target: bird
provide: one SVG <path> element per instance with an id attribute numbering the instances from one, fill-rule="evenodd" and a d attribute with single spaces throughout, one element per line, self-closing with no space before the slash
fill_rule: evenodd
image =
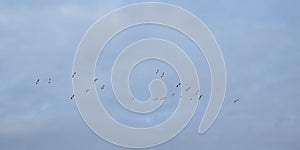
<path id="1" fill-rule="evenodd" d="M 236 103 L 240 101 L 241 100 L 237 99 L 232 102 Z"/>
<path id="2" fill-rule="evenodd" d="M 41 79 L 37 79 L 35 83 L 36 85 L 39 84 L 40 80 Z"/>
<path id="3" fill-rule="evenodd" d="M 89 89 L 85 89 L 87 90 L 84 92 L 88 93 L 89 91 Z"/>
<path id="4" fill-rule="evenodd" d="M 94 83 L 96 83 L 98 79 L 99 78 L 95 78 L 94 81 Z"/>
<path id="5" fill-rule="evenodd" d="M 162 79 L 165 75 L 164 71 L 161 76 Z"/>
<path id="6" fill-rule="evenodd" d="M 105 85 L 102 85 L 101 90 L 104 90 L 105 89 Z"/>
<path id="7" fill-rule="evenodd" d="M 192 88 L 190 87 L 189 87 L 185 90 L 188 91 Z"/>
<path id="8" fill-rule="evenodd" d="M 52 81 L 50 77 L 48 80 L 48 84 L 50 84 Z"/>
<path id="9" fill-rule="evenodd" d="M 74 99 L 75 95 L 72 95 L 70 98 L 71 100 Z"/>
<path id="10" fill-rule="evenodd" d="M 175 86 L 178 87 L 182 84 L 180 83 L 179 83 Z"/>
<path id="11" fill-rule="evenodd" d="M 159 73 L 159 69 L 157 69 L 155 74 L 158 74 Z"/>
<path id="12" fill-rule="evenodd" d="M 204 95 L 200 95 L 198 99 L 200 100 L 203 96 Z"/>
<path id="13" fill-rule="evenodd" d="M 176 93 L 172 93 L 171 96 L 174 96 L 175 94 Z"/>
<path id="14" fill-rule="evenodd" d="M 164 97 L 159 100 L 165 100 L 167 98 L 165 97 Z"/>
<path id="15" fill-rule="evenodd" d="M 76 73 L 75 71 L 72 75 L 72 78 L 74 78 L 76 74 Z"/>

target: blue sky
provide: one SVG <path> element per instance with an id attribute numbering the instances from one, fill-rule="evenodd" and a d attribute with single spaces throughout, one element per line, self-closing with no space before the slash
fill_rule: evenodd
<path id="1" fill-rule="evenodd" d="M 194 117 L 185 130 L 172 140 L 162 145 L 150 149 L 152 150 L 173 149 L 177 150 L 184 149 L 219 149 L 296 150 L 300 148 L 299 140 L 300 136 L 300 112 L 299 105 L 300 73 L 299 64 L 300 48 L 298 44 L 300 37 L 300 14 L 298 10 L 300 2 L 293 0 L 230 0 L 194 1 L 167 0 L 159 1 L 177 5 L 191 12 L 205 22 L 216 38 L 222 50 L 226 65 L 227 73 L 227 90 L 223 107 L 219 117 L 210 130 L 203 135 L 197 133 L 198 125 L 207 103 L 210 92 L 210 82 L 208 66 L 202 54 L 196 51 L 196 46 L 179 33 L 162 27 L 147 25 L 129 29 L 119 34 L 105 50 L 103 54 L 99 59 L 96 70 L 96 76 L 100 78 L 98 85 L 107 84 L 108 88 L 102 93 L 106 100 L 104 104 L 115 119 L 123 123 L 134 126 L 147 126 L 159 123 L 169 116 L 176 107 L 176 103 L 166 103 L 159 111 L 147 116 L 137 115 L 122 109 L 117 103 L 108 101 L 114 99 L 109 83 L 111 67 L 111 63 L 123 47 L 137 40 L 147 37 L 160 37 L 171 41 L 181 46 L 191 58 L 196 66 L 204 96 Z M 83 122 L 74 102 L 69 99 L 72 94 L 72 86 L 71 79 L 73 58 L 80 40 L 86 31 L 96 20 L 113 10 L 122 6 L 145 1 L 139 0 L 123 1 L 119 0 L 109 1 L 44 1 L 30 0 L 18 1 L 14 0 L 8 1 L 0 0 L 0 7 L 0 134 L 0 148 L 7 150 L 64 149 L 93 149 L 121 150 L 126 149 L 111 144 L 97 137 Z M 131 77 L 131 87 L 133 92 L 138 98 L 145 99 L 149 94 L 146 88 L 151 79 L 158 78 L 152 73 L 157 66 L 167 72 L 168 76 L 166 83 L 169 90 L 177 92 L 173 85 L 178 82 L 177 76 L 170 66 L 157 61 L 151 61 L 137 66 Z M 34 83 L 37 78 L 41 78 L 41 83 L 37 87 Z M 46 83 L 49 77 L 54 81 L 51 85 Z M 237 104 L 232 104 L 235 98 L 242 100 Z"/>

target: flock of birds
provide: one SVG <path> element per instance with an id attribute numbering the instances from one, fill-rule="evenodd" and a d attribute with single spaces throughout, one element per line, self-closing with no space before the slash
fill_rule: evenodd
<path id="1" fill-rule="evenodd" d="M 198 93 L 201 91 L 197 90 L 196 95 L 199 95 L 198 100 L 199 100 L 204 96 Z M 168 97 L 165 97 L 161 98 L 156 98 L 152 100 L 164 100 Z M 40 79 L 38 79 L 40 78 L 36 79 L 35 83 L 37 86 L 40 82 Z M 182 87 L 180 86 L 184 84 L 185 83 L 178 83 L 176 86 L 177 88 Z M 162 78 L 166 77 L 165 76 L 165 72 L 162 72 L 160 76 Z M 48 80 L 48 84 L 51 84 L 52 83 L 52 79 L 50 77 Z M 99 88 L 102 90 L 106 89 L 104 84 Z M 236 99 L 232 102 L 235 103 L 237 103 L 241 100 L 237 99 Z M 71 100 L 75 99 L 75 95 L 73 94 L 70 98 Z M 73 78 L 75 77 L 77 73 L 75 72 L 73 72 L 72 77 Z M 155 74 L 159 74 L 160 70 L 158 68 L 155 73 Z M 187 92 L 192 88 L 190 87 L 189 87 L 184 90 Z M 99 79 L 97 78 L 95 78 L 93 82 L 96 83 Z M 91 89 L 86 89 L 85 91 L 87 94 L 90 90 Z M 171 96 L 175 96 L 175 93 L 172 93 Z M 132 98 L 132 101 L 134 101 L 134 98 Z M 193 98 L 189 99 L 192 100 L 192 99 Z"/>
<path id="2" fill-rule="evenodd" d="M 48 80 L 48 84 L 51 84 L 52 83 L 52 79 L 50 77 Z M 37 79 L 35 83 L 36 85 L 40 83 L 40 79 Z"/>

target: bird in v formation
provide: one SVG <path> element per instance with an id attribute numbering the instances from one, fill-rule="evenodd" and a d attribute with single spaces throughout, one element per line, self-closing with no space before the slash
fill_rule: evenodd
<path id="1" fill-rule="evenodd" d="M 37 79 L 36 79 L 35 83 L 37 86 L 40 82 L 40 78 L 39 78 Z M 52 78 L 48 78 L 48 84 L 51 84 L 52 82 Z M 105 88 L 105 85 L 104 84 L 99 88 L 102 90 L 106 89 Z M 241 100 L 237 99 L 236 99 L 232 102 L 235 103 L 237 103 Z M 77 73 L 78 72 L 73 72 L 72 77 L 73 79 Z M 165 77 L 165 72 L 163 72 L 160 77 L 162 78 Z M 96 78 L 92 81 L 95 83 L 100 79 Z M 188 92 L 191 88 L 192 87 L 188 87 L 187 89 L 186 87 L 186 92 Z M 70 98 L 70 99 L 74 99 L 75 97 L 74 93 Z M 182 85 L 182 83 L 179 83 L 175 86 L 178 87 Z M 203 95 L 199 95 L 198 101 L 199 100 L 203 97 Z M 155 73 L 156 74 L 158 74 L 160 70 L 158 68 Z M 90 90 L 91 89 L 86 89 L 85 91 L 87 94 Z M 168 97 L 163 97 L 161 98 L 160 99 L 160 100 L 164 100 Z M 200 94 L 199 93 L 199 90 L 197 90 L 196 95 Z M 171 96 L 175 96 L 175 95 L 174 91 L 171 95 Z M 160 98 L 156 98 L 153 100 L 157 100 Z M 191 97 L 190 99 L 192 99 Z"/>

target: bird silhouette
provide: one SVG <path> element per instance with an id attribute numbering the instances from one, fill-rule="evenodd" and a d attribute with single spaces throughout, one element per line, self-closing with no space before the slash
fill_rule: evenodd
<path id="1" fill-rule="evenodd" d="M 204 95 L 200 95 L 198 99 L 200 100 L 203 96 Z"/>
<path id="2" fill-rule="evenodd" d="M 174 96 L 175 94 L 176 93 L 172 93 L 171 96 Z"/>
<path id="3" fill-rule="evenodd" d="M 190 87 L 189 87 L 185 90 L 188 91 L 192 88 Z"/>
<path id="4" fill-rule="evenodd" d="M 48 84 L 52 83 L 52 79 L 50 77 L 48 80 Z"/>
<path id="5" fill-rule="evenodd" d="M 161 76 L 162 79 L 165 75 L 164 71 Z"/>
<path id="6" fill-rule="evenodd" d="M 165 100 L 167 98 L 165 97 L 164 97 L 159 100 Z"/>
<path id="7" fill-rule="evenodd" d="M 182 84 L 180 83 L 179 83 L 175 86 L 178 87 Z"/>
<path id="8" fill-rule="evenodd" d="M 74 78 L 76 74 L 76 73 L 75 71 L 72 75 L 72 78 Z"/>
<path id="9" fill-rule="evenodd" d="M 87 93 L 91 90 L 88 89 L 87 88 L 85 92 Z"/>
<path id="10" fill-rule="evenodd" d="M 39 84 L 40 80 L 41 79 L 37 79 L 35 83 L 36 85 Z"/>
<path id="11" fill-rule="evenodd" d="M 236 103 L 240 101 L 241 100 L 237 99 L 232 102 Z"/>
<path id="12" fill-rule="evenodd" d="M 155 74 L 158 74 L 159 73 L 159 69 L 157 69 Z"/>
<path id="13" fill-rule="evenodd" d="M 70 98 L 71 100 L 75 98 L 75 95 L 72 95 Z"/>
<path id="14" fill-rule="evenodd" d="M 105 89 L 105 85 L 102 85 L 101 90 L 104 90 Z"/>
<path id="15" fill-rule="evenodd" d="M 98 80 L 98 78 L 95 78 L 94 81 L 95 84 Z"/>

